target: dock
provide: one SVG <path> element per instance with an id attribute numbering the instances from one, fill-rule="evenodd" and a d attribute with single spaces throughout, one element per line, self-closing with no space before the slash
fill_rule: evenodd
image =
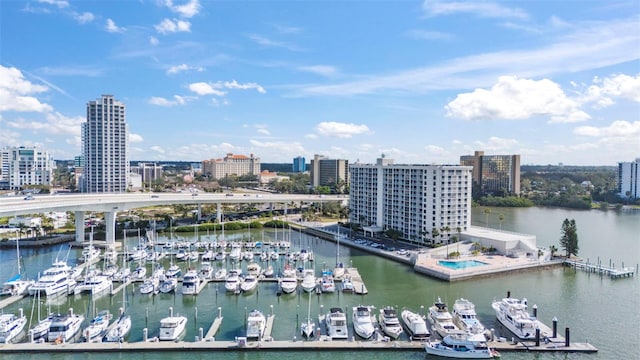
<path id="1" fill-rule="evenodd" d="M 570 260 L 568 259 L 564 261 L 564 265 L 577 269 L 589 272 L 608 276 L 613 279 L 628 277 L 633 277 L 636 270 L 632 267 L 625 267 L 618 269 L 611 267 L 603 266 L 598 263 L 598 264 L 586 262 L 582 260 Z"/>
<path id="2" fill-rule="evenodd" d="M 211 339 L 215 339 L 215 335 L 218 331 L 222 323 L 223 317 L 221 313 L 221 309 L 222 308 L 218 307 L 218 314 L 212 323 L 210 327 L 202 340 L 207 341 Z"/>
<path id="3" fill-rule="evenodd" d="M 275 314 L 269 314 L 266 318 L 266 325 L 264 333 L 263 340 L 273 341 L 272 340 L 274 339 L 270 336 L 272 331 L 275 318 Z"/>
<path id="4" fill-rule="evenodd" d="M 5 307 L 10 305 L 23 299 L 26 295 L 15 295 L 13 296 L 9 296 L 0 301 L 0 309 L 2 309 Z"/>
<path id="5" fill-rule="evenodd" d="M 351 277 L 351 281 L 353 285 L 355 294 L 364 295 L 368 293 L 368 291 L 361 277 L 357 268 L 350 267 L 352 268 L 346 268 L 346 274 Z"/>
<path id="6" fill-rule="evenodd" d="M 126 278 L 128 279 L 124 282 L 120 283 L 121 284 L 115 287 L 112 287 L 110 295 L 111 294 L 112 296 L 116 294 L 127 287 L 127 286 L 131 284 L 131 280 L 130 278 Z"/>

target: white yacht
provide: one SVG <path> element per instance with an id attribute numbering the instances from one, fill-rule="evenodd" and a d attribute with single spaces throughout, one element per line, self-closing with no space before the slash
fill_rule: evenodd
<path id="1" fill-rule="evenodd" d="M 109 326 L 109 324 L 112 318 L 112 314 L 107 311 L 108 310 L 103 310 L 97 314 L 97 316 L 90 320 L 90 324 L 83 330 L 82 334 L 86 342 L 101 342 Z"/>
<path id="2" fill-rule="evenodd" d="M 301 286 L 305 292 L 311 292 L 315 290 L 316 283 L 315 272 L 313 269 L 304 269 L 303 272 L 303 279 L 301 283 Z"/>
<path id="3" fill-rule="evenodd" d="M 165 273 L 165 276 L 168 277 L 174 277 L 176 278 L 180 276 L 181 274 L 181 269 L 179 266 L 179 265 L 171 263 L 168 269 Z"/>
<path id="4" fill-rule="evenodd" d="M 343 293 L 344 292 L 354 292 L 354 286 L 351 280 L 350 276 L 345 276 L 342 280 L 341 285 Z"/>
<path id="5" fill-rule="evenodd" d="M 91 245 L 89 245 L 84 247 L 81 253 L 81 257 L 78 258 L 78 261 L 82 262 L 86 262 L 90 264 L 95 262 L 99 260 L 101 257 L 101 250 Z"/>
<path id="6" fill-rule="evenodd" d="M 0 343 L 10 343 L 19 341 L 27 323 L 27 319 L 23 312 L 22 308 L 20 307 L 18 315 L 12 314 L 4 314 L 0 315 Z"/>
<path id="7" fill-rule="evenodd" d="M 29 295 L 35 295 L 40 294 L 46 296 L 52 296 L 63 293 L 72 294 L 75 288 L 76 284 L 74 277 L 74 269 L 67 265 L 66 261 L 59 261 L 57 260 L 53 262 L 52 266 L 44 271 L 42 275 L 36 283 L 29 287 Z"/>
<path id="8" fill-rule="evenodd" d="M 449 335 L 463 333 L 453 322 L 453 318 L 447 307 L 445 303 L 444 304 L 439 297 L 436 302 L 429 308 L 428 315 L 428 319 L 432 326 L 432 329 L 436 332 L 443 338 Z"/>
<path id="9" fill-rule="evenodd" d="M 247 318 L 247 330 L 246 335 L 247 339 L 256 339 L 261 340 L 264 334 L 266 327 L 266 318 L 263 313 L 258 310 L 252 310 L 249 314 Z"/>
<path id="10" fill-rule="evenodd" d="M 250 292 L 256 289 L 258 285 L 258 280 L 257 276 L 253 275 L 249 275 L 245 276 L 241 284 L 240 285 L 240 289 L 244 292 Z"/>
<path id="11" fill-rule="evenodd" d="M 177 341 L 185 334 L 187 319 L 185 316 L 173 316 L 171 309 L 170 316 L 164 318 L 160 320 L 159 341 Z"/>
<path id="12" fill-rule="evenodd" d="M 282 277 L 279 281 L 280 288 L 283 293 L 287 294 L 294 293 L 296 290 L 298 285 L 298 281 L 296 277 L 294 276 L 284 276 L 286 277 Z"/>
<path id="13" fill-rule="evenodd" d="M 199 275 L 197 270 L 193 269 L 189 269 L 185 274 L 183 278 L 182 285 L 182 295 L 198 295 L 200 289 L 201 283 L 201 279 Z"/>
<path id="14" fill-rule="evenodd" d="M 225 279 L 227 275 L 227 271 L 226 268 L 221 268 L 217 270 L 216 270 L 213 276 L 214 279 L 219 280 Z"/>
<path id="15" fill-rule="evenodd" d="M 540 325 L 537 319 L 529 314 L 526 298 L 520 299 L 508 297 L 499 301 L 495 299 L 492 304 L 493 309 L 495 310 L 497 319 L 508 329 L 519 338 L 525 340 L 535 339 L 536 328 L 540 328 Z"/>
<path id="16" fill-rule="evenodd" d="M 224 261 L 226 258 L 226 254 L 224 250 L 219 250 L 215 255 L 215 260 L 218 261 Z"/>
<path id="17" fill-rule="evenodd" d="M 241 259 L 242 255 L 242 248 L 239 246 L 235 244 L 231 246 L 232 247 L 229 257 L 232 261 L 238 261 Z"/>
<path id="18" fill-rule="evenodd" d="M 456 300 L 452 308 L 453 321 L 456 326 L 468 333 L 473 334 L 477 334 L 484 333 L 486 330 L 484 326 L 477 318 L 474 304 L 471 301 L 461 298 Z"/>
<path id="19" fill-rule="evenodd" d="M 329 271 L 324 271 L 322 275 L 321 282 L 321 291 L 325 293 L 330 293 L 335 292 L 336 286 L 335 288 L 335 283 L 333 273 Z"/>
<path id="20" fill-rule="evenodd" d="M 206 279 L 207 280 L 212 279 L 214 274 L 214 270 L 212 264 L 208 261 L 202 261 L 201 264 L 199 273 L 202 279 Z"/>
<path id="21" fill-rule="evenodd" d="M 395 340 L 403 333 L 403 329 L 398 318 L 396 309 L 392 307 L 388 306 L 380 310 L 378 322 L 381 328 L 386 335 Z"/>
<path id="22" fill-rule="evenodd" d="M 428 354 L 451 358 L 474 359 L 489 359 L 500 356 L 495 350 L 491 349 L 483 339 L 476 341 L 470 338 L 465 334 L 458 334 L 445 336 L 442 341 L 432 341 L 426 342 L 424 346 L 427 353 Z"/>
<path id="23" fill-rule="evenodd" d="M 230 270 L 227 275 L 225 282 L 225 289 L 229 292 L 235 292 L 239 290 L 240 289 L 240 285 L 242 282 L 239 271 L 234 269 L 235 270 Z"/>
<path id="24" fill-rule="evenodd" d="M 74 294 L 78 294 L 87 293 L 92 295 L 103 294 L 112 288 L 112 280 L 107 276 L 103 275 L 99 275 L 96 273 L 90 273 L 85 277 L 84 281 L 78 284 L 77 285 L 74 290 Z"/>
<path id="25" fill-rule="evenodd" d="M 346 316 L 341 308 L 334 307 L 336 308 L 331 308 L 329 313 L 325 317 L 325 323 L 328 335 L 330 339 L 347 339 L 348 337 L 347 320 Z"/>
<path id="26" fill-rule="evenodd" d="M 401 312 L 401 318 L 407 331 L 413 340 L 423 341 L 430 338 L 430 333 L 425 322 L 424 318 L 417 313 L 412 311 L 408 309 L 403 309 Z"/>
<path id="27" fill-rule="evenodd" d="M 82 315 L 74 314 L 73 309 L 69 309 L 69 314 L 63 315 L 58 314 L 54 316 L 51 322 L 47 337 L 48 342 L 69 342 L 73 340 L 75 336 L 79 334 L 81 326 L 84 320 L 84 316 Z"/>
<path id="28" fill-rule="evenodd" d="M 149 294 L 154 295 L 159 293 L 160 289 L 160 278 L 157 276 L 152 276 L 150 277 L 145 279 L 142 285 L 140 285 L 139 289 L 141 294 L 145 294 L 147 295 Z"/>
<path id="29" fill-rule="evenodd" d="M 179 280 L 175 277 L 165 277 L 165 278 L 160 285 L 159 290 L 162 293 L 170 293 L 175 291 L 177 287 L 178 281 Z"/>
<path id="30" fill-rule="evenodd" d="M 141 264 L 136 267 L 136 269 L 131 273 L 131 277 L 133 281 L 145 280 L 144 279 L 146 275 L 147 271 L 147 270 L 145 266 Z"/>
<path id="31" fill-rule="evenodd" d="M 367 339 L 371 338 L 374 333 L 375 329 L 372 317 L 371 311 L 372 307 L 368 306 L 364 306 L 360 305 L 360 306 L 353 307 L 352 320 L 355 333 L 362 338 Z"/>
<path id="32" fill-rule="evenodd" d="M 113 283 L 114 282 L 126 282 L 131 273 L 131 269 L 127 266 L 123 266 L 116 271 L 112 278 Z"/>
<path id="33" fill-rule="evenodd" d="M 5 282 L 0 292 L 0 296 L 15 296 L 24 295 L 28 294 L 30 288 L 35 282 L 32 280 L 22 280 L 20 272 L 13 277 Z"/>
<path id="34" fill-rule="evenodd" d="M 247 273 L 248 275 L 259 276 L 261 272 L 261 267 L 258 263 L 254 262 L 252 262 L 247 265 Z"/>

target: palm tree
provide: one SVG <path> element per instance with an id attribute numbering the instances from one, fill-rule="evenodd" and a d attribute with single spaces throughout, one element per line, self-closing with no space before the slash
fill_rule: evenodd
<path id="1" fill-rule="evenodd" d="M 432 244 L 436 243 L 435 242 L 435 238 L 440 236 L 439 230 L 438 229 L 434 227 L 432 230 L 431 234 L 432 236 Z"/>
<path id="2" fill-rule="evenodd" d="M 502 223 L 504 219 L 504 216 L 501 212 L 498 217 L 499 217 L 500 226 L 500 230 L 502 230 Z"/>
<path id="3" fill-rule="evenodd" d="M 483 211 L 486 217 L 486 227 L 488 227 L 488 220 L 489 216 L 491 213 L 491 209 L 487 208 L 486 207 Z"/>

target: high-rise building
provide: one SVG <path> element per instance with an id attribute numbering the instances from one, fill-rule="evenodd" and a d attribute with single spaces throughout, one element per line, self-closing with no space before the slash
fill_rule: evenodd
<path id="1" fill-rule="evenodd" d="M 131 168 L 132 173 L 141 175 L 141 182 L 145 184 L 151 184 L 158 180 L 162 179 L 163 173 L 162 166 L 158 165 L 155 163 L 145 163 L 139 162 L 137 166 Z"/>
<path id="2" fill-rule="evenodd" d="M 337 191 L 340 186 L 343 189 L 349 185 L 349 165 L 348 160 L 342 159 L 329 159 L 324 156 L 316 154 L 311 162 L 311 182 L 313 187 L 322 186 L 328 186 Z"/>
<path id="3" fill-rule="evenodd" d="M 247 175 L 253 175 L 258 176 L 260 173 L 260 159 L 252 154 L 248 157 L 244 155 L 237 155 L 229 153 L 223 158 L 206 160 L 202 161 L 202 171 L 203 175 L 216 179 L 221 179 L 227 176 L 232 175 L 242 176 Z"/>
<path id="4" fill-rule="evenodd" d="M 299 157 L 294 158 L 293 161 L 292 172 L 296 173 L 301 172 L 305 172 L 306 170 L 306 161 L 305 157 L 297 156 Z"/>
<path id="5" fill-rule="evenodd" d="M 53 173 L 56 167 L 53 157 L 45 150 L 37 146 L 22 146 L 18 147 L 6 147 L 0 150 L 0 179 L 6 181 L 9 189 L 16 190 L 20 189 L 26 185 L 51 185 L 53 178 Z"/>
<path id="6" fill-rule="evenodd" d="M 460 165 L 473 166 L 473 184 L 479 190 L 480 194 L 495 194 L 500 195 L 505 194 L 516 195 L 520 195 L 520 155 L 484 155 L 484 151 L 475 151 L 473 155 L 460 156 Z"/>
<path id="7" fill-rule="evenodd" d="M 117 100 L 111 95 L 103 95 L 98 100 L 87 102 L 87 109 L 86 122 L 82 124 L 82 154 L 84 161 L 84 170 L 82 176 L 81 191 L 91 193 L 102 192 L 115 193 L 124 192 L 128 189 L 129 179 L 128 132 L 125 113 L 125 104 Z"/>
<path id="8" fill-rule="evenodd" d="M 634 199 L 640 198 L 640 158 L 636 158 L 635 162 L 622 162 L 618 163 L 618 196 L 623 198 Z"/>
<path id="9" fill-rule="evenodd" d="M 387 159 L 383 156 L 374 164 L 350 164 L 350 183 L 349 212 L 350 222 L 360 224 L 366 231 L 377 232 L 393 229 L 401 232 L 404 239 L 419 242 L 443 242 L 460 232 L 467 231 L 471 224 L 471 203 L 472 170 L 470 166 L 452 165 L 394 164 L 392 159 Z"/>

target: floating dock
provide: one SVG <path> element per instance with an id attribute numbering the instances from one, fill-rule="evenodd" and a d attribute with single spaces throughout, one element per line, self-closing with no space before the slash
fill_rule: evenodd
<path id="1" fill-rule="evenodd" d="M 596 264 L 582 261 L 570 260 L 565 260 L 564 264 L 573 268 L 578 269 L 592 273 L 598 273 L 596 274 L 606 275 L 613 279 L 625 277 L 633 277 L 635 273 L 636 269 L 632 267 L 624 267 L 620 269 L 616 269 L 612 267 L 607 267 L 600 264 Z"/>
<path id="2" fill-rule="evenodd" d="M 222 308 L 218 307 L 218 314 L 202 340 L 207 341 L 211 339 L 215 339 L 215 335 L 218 331 L 222 323 L 223 318 L 221 313 L 221 309 Z"/>
<path id="3" fill-rule="evenodd" d="M 359 273 L 357 268 L 347 268 L 346 270 L 346 274 L 351 277 L 351 281 L 353 285 L 354 289 L 353 293 L 360 295 L 364 295 L 368 293 L 368 291 Z"/>

